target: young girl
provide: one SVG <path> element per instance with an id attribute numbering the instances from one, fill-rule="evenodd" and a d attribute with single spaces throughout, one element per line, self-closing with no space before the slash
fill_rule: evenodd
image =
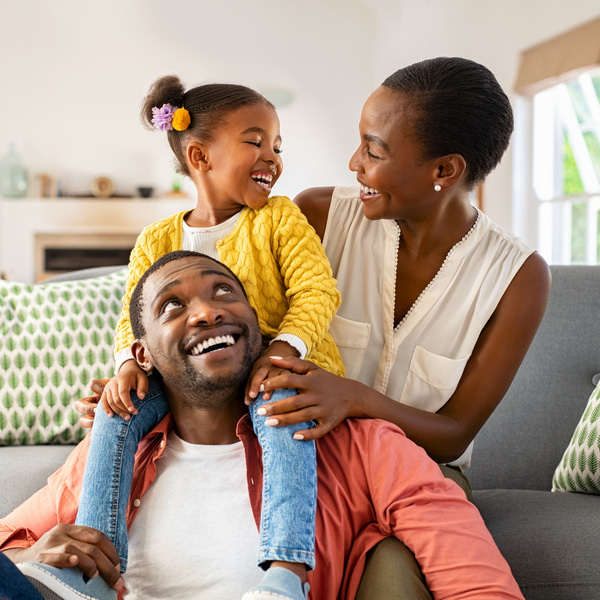
<path id="1" fill-rule="evenodd" d="M 314 523 L 316 507 L 316 463 L 314 443 L 293 440 L 297 425 L 281 435 L 276 428 L 264 426 L 264 417 L 257 415 L 263 401 L 258 392 L 263 380 L 282 372 L 271 364 L 269 356 L 305 357 L 335 374 L 344 375 L 342 361 L 327 327 L 341 300 L 319 239 L 295 205 L 287 197 L 268 197 L 282 170 L 280 125 L 273 105 L 255 91 L 240 85 L 212 84 L 185 90 L 179 79 L 170 75 L 155 81 L 144 101 L 141 115 L 147 125 L 166 132 L 179 172 L 192 178 L 197 190 L 197 207 L 149 226 L 140 235 L 130 257 L 128 281 L 115 343 L 116 375 L 106 386 L 101 400 L 108 417 L 100 410 L 96 416 L 76 524 L 91 526 L 105 533 L 119 551 L 121 571 L 125 573 L 128 557 L 126 517 L 136 445 L 169 411 L 158 377 L 141 371 L 129 349 L 133 340 L 128 314 L 130 293 L 143 273 L 157 258 L 173 250 L 195 250 L 216 258 L 231 268 L 244 284 L 251 305 L 257 310 L 263 336 L 272 340 L 264 355 L 255 363 L 247 388 L 254 425 L 263 449 L 264 476 L 259 563 L 267 571 L 259 584 L 243 595 L 245 599 L 284 598 L 303 600 L 307 596 L 306 571 L 314 567 Z M 115 597 L 112 589 L 91 593 L 84 582 L 80 591 L 86 598 Z M 211 352 L 231 342 L 217 337 L 196 353 Z M 243 585 L 235 571 L 231 573 L 232 584 Z"/>

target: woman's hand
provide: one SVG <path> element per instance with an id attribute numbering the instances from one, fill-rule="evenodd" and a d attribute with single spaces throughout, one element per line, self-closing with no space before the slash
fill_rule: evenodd
<path id="1" fill-rule="evenodd" d="M 270 360 L 274 366 L 288 371 L 263 381 L 264 395 L 266 399 L 270 398 L 273 390 L 283 388 L 295 388 L 299 394 L 262 406 L 258 412 L 269 417 L 265 422 L 267 426 L 283 426 L 310 421 L 317 423 L 314 428 L 300 431 L 295 434 L 295 439 L 312 440 L 321 437 L 330 431 L 348 417 L 362 416 L 359 404 L 361 383 L 334 375 L 308 361 L 297 358 L 283 358 L 270 356 Z"/>

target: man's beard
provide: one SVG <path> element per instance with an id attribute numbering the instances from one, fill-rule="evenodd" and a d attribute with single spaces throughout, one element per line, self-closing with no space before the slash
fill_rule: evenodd
<path id="1" fill-rule="evenodd" d="M 242 338 L 248 341 L 243 360 L 234 370 L 227 374 L 210 376 L 194 367 L 191 362 L 186 361 L 184 371 L 176 386 L 181 396 L 182 405 L 190 407 L 199 408 L 207 408 L 221 405 L 225 399 L 242 398 L 248 377 L 256 360 L 260 354 L 262 343 L 262 336 L 255 330 L 251 333 L 246 325 L 242 323 Z"/>

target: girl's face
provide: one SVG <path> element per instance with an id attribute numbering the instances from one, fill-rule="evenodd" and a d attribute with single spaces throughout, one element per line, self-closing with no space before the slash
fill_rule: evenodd
<path id="1" fill-rule="evenodd" d="M 427 208 L 438 204 L 434 188 L 437 171 L 437 160 L 423 161 L 421 147 L 413 138 L 413 122 L 415 113 L 409 98 L 388 88 L 380 87 L 369 97 L 364 105 L 359 126 L 361 142 L 351 159 L 349 165 L 351 170 L 357 173 L 364 214 L 368 219 L 402 219 L 419 218 Z"/>
<path id="2" fill-rule="evenodd" d="M 229 114 L 225 123 L 216 130 L 213 140 L 205 145 L 208 163 L 206 174 L 206 190 L 211 202 L 223 208 L 233 208 L 235 204 L 257 209 L 265 205 L 273 187 L 281 174 L 283 166 L 281 156 L 281 141 L 279 120 L 275 111 L 272 107 L 262 103 L 241 108 Z"/>

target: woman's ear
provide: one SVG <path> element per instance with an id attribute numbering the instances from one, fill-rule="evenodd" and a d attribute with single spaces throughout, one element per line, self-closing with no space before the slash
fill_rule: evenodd
<path id="1" fill-rule="evenodd" d="M 149 372 L 154 368 L 154 364 L 149 352 L 141 340 L 135 340 L 132 345 L 131 349 L 134 358 L 138 364 L 144 371 Z"/>
<path id="2" fill-rule="evenodd" d="M 436 179 L 435 183 L 439 185 L 444 189 L 451 187 L 459 181 L 468 168 L 465 160 L 461 154 L 450 154 L 440 158 L 436 167 Z"/>
<path id="3" fill-rule="evenodd" d="M 198 141 L 191 141 L 186 148 L 186 159 L 189 167 L 195 171 L 205 171 L 210 169 L 206 147 Z"/>

